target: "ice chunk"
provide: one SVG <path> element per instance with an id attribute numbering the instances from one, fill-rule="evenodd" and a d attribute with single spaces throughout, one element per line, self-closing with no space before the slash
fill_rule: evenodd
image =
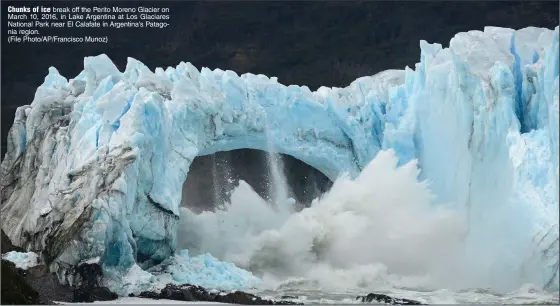
<path id="1" fill-rule="evenodd" d="M 143 291 L 150 290 L 154 291 L 159 290 L 169 283 L 180 284 L 187 284 L 201 286 L 207 289 L 228 290 L 246 290 L 258 287 L 261 281 L 249 272 L 236 267 L 233 263 L 221 262 L 209 254 L 202 254 L 197 256 L 191 257 L 187 250 L 181 250 L 176 254 L 148 271 L 143 270 L 137 265 L 132 266 L 123 276 L 116 281 L 112 278 L 108 279 L 107 283 L 112 290 L 123 296 L 133 293 L 138 294 Z"/>
<path id="2" fill-rule="evenodd" d="M 25 270 L 36 266 L 40 264 L 38 255 L 33 252 L 20 252 L 13 251 L 2 254 L 2 259 L 10 261 L 14 263 L 16 267 Z"/>

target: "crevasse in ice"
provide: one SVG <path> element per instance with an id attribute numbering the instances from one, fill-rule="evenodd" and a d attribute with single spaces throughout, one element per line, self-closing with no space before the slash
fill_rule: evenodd
<path id="1" fill-rule="evenodd" d="M 460 32 L 450 41 L 449 48 L 421 41 L 421 59 L 414 69 L 385 71 L 373 76 L 359 78 L 346 88 L 321 88 L 313 92 L 306 87 L 281 85 L 276 78 L 250 74 L 238 75 L 231 71 L 197 69 L 189 63 L 181 63 L 176 67 L 152 71 L 139 61 L 129 58 L 125 71 L 121 73 L 106 55 L 84 58 L 84 70 L 75 78 L 68 81 L 52 67 L 31 104 L 18 108 L 8 140 L 8 152 L 2 163 L 2 227 L 14 243 L 42 253 L 53 269 L 60 271 L 85 259 L 99 256 L 106 270 L 126 273 L 138 268 L 138 263 L 167 261 L 174 254 L 182 185 L 188 174 L 189 166 L 196 156 L 240 148 L 267 149 L 269 140 L 277 150 L 306 162 L 334 180 L 344 172 L 354 177 L 380 150 L 393 149 L 402 164 L 417 158 L 421 174 L 437 197 L 434 205 L 449 205 L 468 210 L 470 229 L 468 237 L 478 249 L 500 241 L 508 251 L 534 244 L 536 254 L 529 256 L 533 264 L 527 273 L 544 287 L 558 280 L 558 179 L 559 79 L 558 62 L 559 30 L 529 28 L 518 30 L 488 27 L 481 31 Z M 238 273 L 228 287 L 244 286 L 256 280 Z M 515 226 L 497 231 L 493 225 L 496 218 L 508 218 Z M 509 253 L 502 256 L 527 256 Z M 217 282 L 204 284 L 218 287 Z"/>

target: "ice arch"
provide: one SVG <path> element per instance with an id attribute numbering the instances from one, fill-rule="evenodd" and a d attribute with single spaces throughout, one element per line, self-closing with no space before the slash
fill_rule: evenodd
<path id="1" fill-rule="evenodd" d="M 37 91 L 32 105 L 19 108 L 9 138 L 10 149 L 3 164 L 2 198 L 7 200 L 3 208 L 3 228 L 14 242 L 32 249 L 42 251 L 47 260 L 63 266 L 73 264 L 84 258 L 101 254 L 106 265 L 127 268 L 139 258 L 162 260 L 174 252 L 176 227 L 181 199 L 181 187 L 187 176 L 190 164 L 196 156 L 222 151 L 244 148 L 275 151 L 295 157 L 320 171 L 333 181 L 342 173 L 357 174 L 379 149 L 379 105 L 367 102 L 382 100 L 376 96 L 365 97 L 359 83 L 348 89 L 322 89 L 313 93 L 306 87 L 284 86 L 272 78 L 248 74 L 241 76 L 229 71 L 203 69 L 199 72 L 193 65 L 182 63 L 175 68 L 150 70 L 140 62 L 130 58 L 125 71 L 121 73 L 106 55 L 84 59 L 84 71 L 69 82 L 53 67 Z M 377 90 L 386 96 L 387 86 L 402 83 L 403 71 L 390 71 L 379 75 L 370 91 Z"/>

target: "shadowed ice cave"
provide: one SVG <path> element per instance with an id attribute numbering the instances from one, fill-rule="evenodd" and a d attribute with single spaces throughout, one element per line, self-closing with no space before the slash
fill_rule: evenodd
<path id="1" fill-rule="evenodd" d="M 217 207 L 228 201 L 232 191 L 239 183 L 239 179 L 247 182 L 261 197 L 269 202 L 273 202 L 274 184 L 284 184 L 289 197 L 296 200 L 296 210 L 300 210 L 305 207 L 309 207 L 312 201 L 332 187 L 332 182 L 322 173 L 313 167 L 289 155 L 283 154 L 271 154 L 264 151 L 252 149 L 240 149 L 235 150 L 218 152 L 213 154 L 196 157 L 190 167 L 188 175 L 182 190 L 182 205 L 197 213 L 204 211 L 212 211 Z M 286 182 L 276 182 L 271 168 L 271 162 L 275 163 L 281 172 L 280 179 Z"/>

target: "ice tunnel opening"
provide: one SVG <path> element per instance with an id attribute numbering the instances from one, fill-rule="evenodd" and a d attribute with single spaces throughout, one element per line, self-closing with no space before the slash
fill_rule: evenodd
<path id="1" fill-rule="evenodd" d="M 269 203 L 274 203 L 280 189 L 284 189 L 285 197 L 295 200 L 295 210 L 298 211 L 311 205 L 312 201 L 330 189 L 333 183 L 327 176 L 315 168 L 300 160 L 290 155 L 279 153 L 273 153 L 256 149 L 236 149 L 228 151 L 222 151 L 206 155 L 200 155 L 195 158 L 190 166 L 187 178 L 183 185 L 181 206 L 187 208 L 197 214 L 206 211 L 214 211 L 225 203 L 230 201 L 231 192 L 239 185 L 240 180 L 245 181 L 258 195 Z"/>

